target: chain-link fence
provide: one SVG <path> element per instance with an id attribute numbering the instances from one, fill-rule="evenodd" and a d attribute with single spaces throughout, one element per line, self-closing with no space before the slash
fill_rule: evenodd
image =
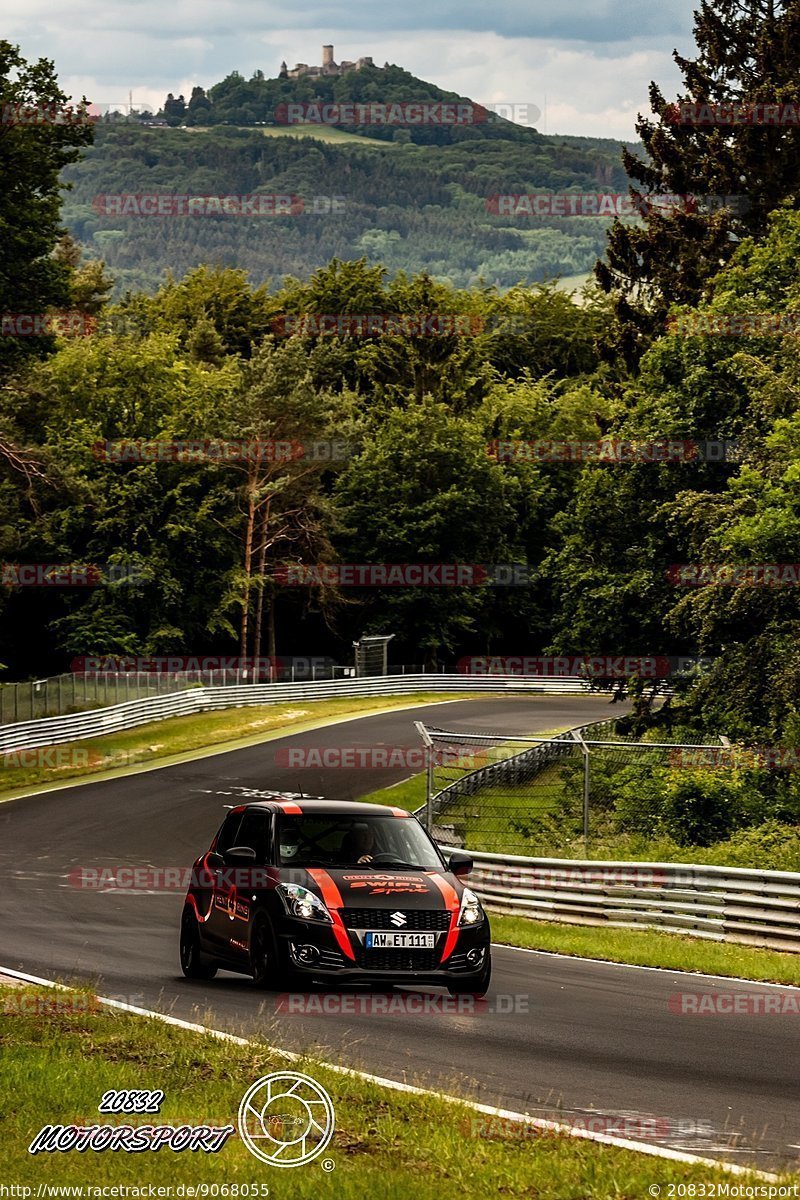
<path id="1" fill-rule="evenodd" d="M 468 849 L 505 854 L 540 856 L 578 854 L 625 835 L 653 838 L 662 834 L 690 841 L 724 831 L 724 793 L 719 796 L 721 812 L 717 815 L 713 799 L 692 803 L 698 768 L 719 767 L 719 784 L 724 784 L 724 772 L 732 763 L 734 750 L 722 741 L 672 744 L 638 741 L 618 736 L 612 719 L 550 738 L 517 737 L 500 740 L 497 735 L 462 733 L 419 727 L 429 749 L 427 823 L 438 840 Z"/>
<path id="2" fill-rule="evenodd" d="M 207 682 L 202 677 L 213 673 L 184 672 L 180 676 L 156 673 L 120 671 L 89 674 L 70 673 L 34 681 L 0 684 L 0 725 L 49 717 L 117 704 L 150 696 L 169 694 Z M 227 672 L 233 677 L 237 672 Z M 224 672 L 213 672 L 220 676 Z"/>
<path id="3" fill-rule="evenodd" d="M 147 697 L 170 694 L 194 687 L 239 686 L 250 684 L 332 681 L 355 677 L 357 668 L 314 657 L 265 660 L 259 667 L 229 668 L 179 671 L 175 670 L 101 670 L 69 673 L 33 681 L 0 684 L 0 725 L 51 717 L 103 707 Z M 412 664 L 388 667 L 386 674 L 392 676 L 423 674 L 439 675 L 456 669 Z"/>

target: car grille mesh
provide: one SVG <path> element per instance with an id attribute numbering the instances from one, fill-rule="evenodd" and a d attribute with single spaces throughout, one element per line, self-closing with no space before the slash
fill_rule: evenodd
<path id="1" fill-rule="evenodd" d="M 342 918 L 346 928 L 355 929 L 409 931 L 444 931 L 450 928 L 450 912 L 443 909 L 436 910 L 420 909 L 405 910 L 393 909 L 349 908 L 342 910 Z M 401 925 L 396 925 L 391 920 L 391 916 L 398 911 L 402 911 L 406 921 Z"/>
<path id="2" fill-rule="evenodd" d="M 435 970 L 439 964 L 439 956 L 437 951 L 403 950 L 369 950 L 359 949 L 357 953 L 357 965 L 361 968 L 369 970 L 422 971 Z"/>

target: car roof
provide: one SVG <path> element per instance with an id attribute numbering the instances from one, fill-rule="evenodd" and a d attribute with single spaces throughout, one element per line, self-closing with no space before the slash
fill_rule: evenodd
<path id="1" fill-rule="evenodd" d="M 241 811 L 245 809 L 258 809 L 272 813 L 279 812 L 288 815 L 332 815 L 398 817 L 411 817 L 412 813 L 402 808 L 354 801 L 297 798 L 290 798 L 286 796 L 276 796 L 272 798 L 266 798 L 235 805 L 232 811 Z"/>

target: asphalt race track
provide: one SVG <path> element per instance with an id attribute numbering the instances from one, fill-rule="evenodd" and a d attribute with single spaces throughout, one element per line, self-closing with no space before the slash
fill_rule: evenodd
<path id="1" fill-rule="evenodd" d="M 428 1085 L 532 1114 L 596 1124 L 597 1115 L 629 1120 L 621 1135 L 770 1169 L 797 1162 L 800 1152 L 798 1085 L 800 1013 L 681 1015 L 670 998 L 681 992 L 800 997 L 792 990 L 495 948 L 493 985 L 485 1006 L 459 1013 L 308 1014 L 276 1012 L 277 996 L 256 991 L 246 979 L 223 973 L 210 983 L 191 983 L 180 976 L 176 945 L 183 892 L 99 891 L 74 887 L 69 874 L 81 866 L 187 867 L 206 848 L 223 815 L 222 805 L 246 798 L 251 790 L 275 788 L 351 799 L 409 775 L 408 770 L 296 770 L 275 766 L 275 752 L 288 746 L 418 746 L 415 718 L 446 728 L 520 734 L 608 716 L 608 701 L 597 697 L 479 698 L 364 718 L 163 769 L 0 804 L 0 859 L 3 879 L 0 965 L 51 978 L 90 980 L 99 993 L 241 1033 L 258 1031 L 280 1046 L 314 1052 L 386 1077 Z M 636 1137 L 637 1122 L 657 1136 Z"/>

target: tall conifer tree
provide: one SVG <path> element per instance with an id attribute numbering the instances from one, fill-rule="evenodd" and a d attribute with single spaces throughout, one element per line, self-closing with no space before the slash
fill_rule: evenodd
<path id="1" fill-rule="evenodd" d="M 696 59 L 672 54 L 683 76 L 684 90 L 676 102 L 668 102 L 655 82 L 649 88 L 653 118 L 640 116 L 636 128 L 649 158 L 644 160 L 624 149 L 622 158 L 636 196 L 690 196 L 689 202 L 669 207 L 642 200 L 642 223 L 615 222 L 609 234 L 607 261 L 596 264 L 596 275 L 604 290 L 614 295 L 620 326 L 620 348 L 629 362 L 635 361 L 652 336 L 662 331 L 670 303 L 694 304 L 701 300 L 711 277 L 726 263 L 742 236 L 764 236 L 768 214 L 784 201 L 797 202 L 800 192 L 800 0 L 704 0 L 695 16 Z M 726 111 L 737 118 L 724 124 Z"/>

